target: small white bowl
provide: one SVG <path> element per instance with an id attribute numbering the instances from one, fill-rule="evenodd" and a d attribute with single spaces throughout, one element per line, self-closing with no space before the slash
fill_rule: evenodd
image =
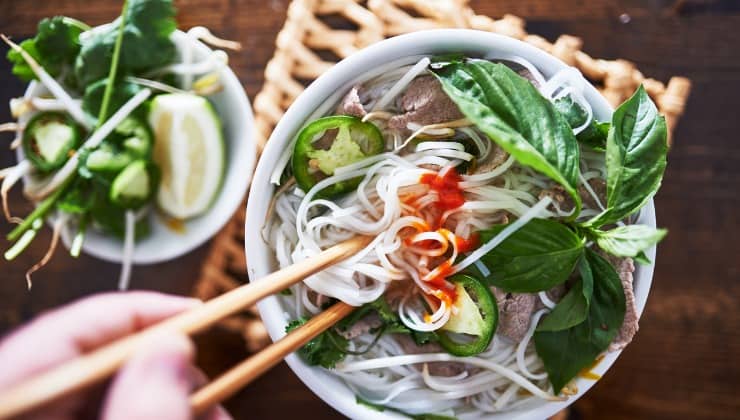
<path id="1" fill-rule="evenodd" d="M 226 66 L 219 72 L 223 89 L 220 93 L 208 96 L 222 121 L 224 140 L 226 145 L 224 179 L 217 197 L 210 208 L 202 215 L 186 221 L 182 233 L 167 227 L 161 217 L 153 212 L 149 215 L 151 223 L 151 232 L 147 237 L 136 241 L 133 256 L 133 264 L 151 264 L 171 260 L 188 252 L 201 245 L 217 233 L 229 220 L 241 204 L 249 186 L 255 163 L 257 153 L 253 115 L 247 96 L 237 76 Z M 89 228 L 82 249 L 87 254 L 115 263 L 121 262 L 123 241 Z M 213 50 L 198 41 L 193 56 L 194 60 L 204 59 Z M 27 93 L 35 95 L 47 92 L 41 83 L 30 83 Z M 172 35 L 174 40 L 181 40 L 187 36 L 184 32 L 177 30 Z M 62 236 L 65 246 L 69 247 L 70 239 L 68 233 Z M 22 158 L 22 150 L 18 148 L 18 160 Z"/>
<path id="2" fill-rule="evenodd" d="M 486 32 L 467 30 L 431 30 L 395 37 L 375 44 L 343 60 L 320 77 L 301 94 L 283 117 L 273 132 L 258 164 L 248 201 L 246 227 L 246 252 L 249 263 L 249 277 L 254 281 L 278 269 L 273 253 L 260 234 L 274 189 L 269 180 L 280 156 L 303 125 L 321 114 L 352 86 L 386 70 L 389 63 L 405 60 L 404 64 L 416 62 L 420 55 L 436 55 L 450 53 L 464 53 L 471 56 L 493 56 L 516 55 L 530 61 L 548 78 L 558 71 L 567 67 L 563 62 L 535 47 L 514 39 Z M 286 358 L 287 363 L 305 384 L 328 404 L 350 418 L 399 419 L 404 417 L 388 411 L 378 412 L 356 403 L 354 394 L 341 380 L 321 369 L 309 366 L 294 354 Z M 596 383 L 590 380 L 577 379 L 578 394 L 563 402 L 542 401 L 524 409 L 491 415 L 491 419 L 544 419 L 570 405 Z M 288 316 L 277 297 L 269 297 L 258 304 L 261 316 L 273 341 L 284 337 Z M 636 266 L 634 285 L 638 313 L 642 313 L 652 281 L 654 264 Z M 610 120 L 613 110 L 593 86 L 587 84 L 585 95 L 599 120 Z M 651 200 L 640 213 L 639 223 L 655 226 L 655 209 Z M 614 362 L 621 352 L 607 354 L 594 370 L 597 374 L 604 374 Z M 645 254 L 655 262 L 655 248 Z"/>

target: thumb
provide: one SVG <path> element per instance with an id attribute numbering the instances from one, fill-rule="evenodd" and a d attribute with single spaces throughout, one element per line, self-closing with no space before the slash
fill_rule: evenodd
<path id="1" fill-rule="evenodd" d="M 191 418 L 189 395 L 196 384 L 197 378 L 191 365 L 194 352 L 193 344 L 184 336 L 172 333 L 165 333 L 155 337 L 124 366 L 113 382 L 104 404 L 102 420 L 187 420 Z"/>

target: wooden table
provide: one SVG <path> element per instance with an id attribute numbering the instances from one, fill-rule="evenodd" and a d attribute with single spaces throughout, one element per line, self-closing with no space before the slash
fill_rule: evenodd
<path id="1" fill-rule="evenodd" d="M 735 417 L 740 410 L 740 282 L 736 281 L 740 271 L 736 242 L 740 236 L 739 197 L 740 181 L 740 116 L 740 4 L 735 0 L 621 0 L 558 0 L 472 1 L 478 12 L 495 16 L 510 12 L 528 19 L 527 30 L 554 40 L 561 32 L 576 35 L 585 39 L 585 50 L 595 57 L 622 57 L 636 62 L 645 74 L 665 81 L 671 75 L 690 76 L 695 86 L 686 113 L 677 131 L 663 188 L 656 198 L 659 224 L 671 230 L 668 238 L 660 245 L 653 291 L 641 322 L 641 331 L 613 368 L 574 408 L 571 418 L 719 419 Z M 114 289 L 119 267 L 84 256 L 75 261 L 60 251 L 49 266 L 35 276 L 34 290 L 27 292 L 23 275 L 27 267 L 43 255 L 49 236 L 47 231 L 16 263 L 3 263 L 0 287 L 0 333 L 42 311 L 90 293 Z M 252 98 L 263 81 L 263 68 L 272 53 L 275 36 L 285 18 L 286 0 L 178 0 L 180 27 L 206 25 L 220 35 L 243 42 L 246 51 L 231 56 L 231 63 Z M 304 418 L 339 418 L 338 414 L 312 395 L 284 364 L 226 403 L 236 418 L 284 418 L 294 415 Z M 21 38 L 33 34 L 39 18 L 60 14 L 73 16 L 94 25 L 108 21 L 119 14 L 119 0 L 0 1 L 0 31 Z M 135 269 L 132 287 L 186 294 L 191 290 L 207 249 L 206 245 L 174 262 Z M 200 365 L 213 375 L 239 360 L 244 354 L 239 338 L 217 330 L 198 338 Z M 10 76 L 8 63 L 0 59 L 0 98 L 3 102 L 22 93 L 23 85 Z M 17 192 L 11 197 L 14 210 L 30 210 Z M 3 149 L 0 160 L 3 167 L 14 163 L 13 153 Z M 0 107 L 0 123 L 9 120 L 7 106 Z M 3 237 L 9 227 L 1 225 Z"/>

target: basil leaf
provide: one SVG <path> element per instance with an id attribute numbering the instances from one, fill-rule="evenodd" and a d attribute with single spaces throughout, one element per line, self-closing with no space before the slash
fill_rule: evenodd
<path id="1" fill-rule="evenodd" d="M 586 226 L 597 227 L 621 220 L 643 206 L 658 190 L 666 167 L 667 135 L 665 119 L 659 115 L 656 107 L 641 85 L 634 95 L 615 111 L 607 140 L 606 162 L 607 176 L 607 209 L 587 222 Z"/>
<path id="2" fill-rule="evenodd" d="M 609 262 L 590 249 L 585 250 L 585 259 L 593 274 L 593 292 L 587 317 L 584 322 L 565 330 L 557 331 L 536 331 L 534 335 L 535 346 L 538 356 L 542 359 L 550 381 L 556 394 L 584 368 L 593 363 L 597 356 L 606 350 L 615 337 L 623 322 L 625 313 L 625 295 L 618 275 Z"/>
<path id="3" fill-rule="evenodd" d="M 578 268 L 581 276 L 569 291 L 548 315 L 544 317 L 538 326 L 536 331 L 561 331 L 572 327 L 581 323 L 587 318 L 590 302 L 593 292 L 593 274 L 589 264 L 583 256 L 579 261 Z"/>
<path id="4" fill-rule="evenodd" d="M 582 144 L 598 151 L 605 151 L 609 131 L 611 127 L 611 123 L 607 122 L 600 122 L 593 120 L 592 123 L 576 136 L 577 140 Z"/>
<path id="5" fill-rule="evenodd" d="M 644 252 L 640 251 L 634 258 L 633 256 L 634 261 L 638 263 L 643 265 L 647 265 L 651 264 L 651 260 L 646 256 Z"/>
<path id="6" fill-rule="evenodd" d="M 656 244 L 665 237 L 667 233 L 667 229 L 657 229 L 644 225 L 626 225 L 607 231 L 594 230 L 592 233 L 595 237 L 597 243 L 601 249 L 613 255 L 621 257 L 637 257 L 641 254 L 640 259 L 646 258 L 643 253 L 647 249 Z"/>
<path id="7" fill-rule="evenodd" d="M 566 119 L 530 82 L 502 64 L 479 60 L 461 63 L 455 62 L 433 69 L 444 90 L 457 105 L 462 113 L 488 136 L 521 163 L 546 175 L 562 185 L 573 199 L 576 208 L 572 216 L 573 220 L 580 213 L 581 201 L 577 191 L 579 168 L 579 146 Z"/>
<path id="8" fill-rule="evenodd" d="M 566 281 L 573 270 L 584 249 L 582 240 L 566 226 L 553 220 L 533 219 L 502 242 L 495 248 L 481 258 L 481 262 L 487 267 L 491 274 L 482 280 L 489 285 L 498 287 L 507 292 L 535 292 L 547 290 Z M 486 243 L 508 225 L 501 225 L 480 232 L 481 242 Z"/>
<path id="9" fill-rule="evenodd" d="M 576 135 L 576 139 L 582 144 L 590 147 L 595 150 L 602 151 L 606 149 L 606 143 L 609 129 L 611 124 L 607 122 L 599 122 L 592 118 L 588 125 L 582 131 Z M 588 115 L 585 109 L 570 96 L 565 96 L 556 100 L 554 104 L 557 109 L 566 119 L 572 129 L 580 127 L 586 122 Z"/>

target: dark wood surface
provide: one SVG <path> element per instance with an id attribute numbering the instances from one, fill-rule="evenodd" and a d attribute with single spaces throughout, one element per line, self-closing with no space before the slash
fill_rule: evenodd
<path id="1" fill-rule="evenodd" d="M 576 403 L 570 417 L 578 419 L 707 419 L 736 418 L 740 409 L 740 282 L 740 265 L 736 242 L 740 236 L 739 198 L 740 180 L 740 54 L 740 2 L 735 0 L 589 0 L 501 0 L 472 2 L 478 12 L 495 16 L 512 13 L 528 19 L 528 30 L 553 40 L 562 32 L 584 37 L 586 51 L 596 57 L 625 58 L 636 62 L 644 74 L 666 81 L 672 74 L 690 77 L 695 85 L 685 115 L 678 128 L 664 185 L 656 199 L 659 224 L 671 231 L 659 249 L 653 289 L 636 338 L 608 374 L 586 396 Z M 0 333 L 42 311 L 90 293 L 114 289 L 119 267 L 84 256 L 75 261 L 60 251 L 49 266 L 35 276 L 34 290 L 27 292 L 23 275 L 27 267 L 43 255 L 49 236 L 47 232 L 15 263 L 0 262 Z M 231 63 L 252 98 L 261 87 L 263 67 L 272 53 L 275 37 L 285 17 L 286 0 L 178 0 L 180 27 L 206 25 L 220 35 L 243 42 L 246 51 L 231 56 Z M 338 414 L 312 395 L 283 364 L 226 403 L 236 418 L 339 418 Z M 0 31 L 21 38 L 33 34 L 38 19 L 56 14 L 71 15 L 92 24 L 108 22 L 119 13 L 119 0 L 0 1 Z M 191 290 L 208 246 L 204 246 L 176 261 L 135 269 L 132 287 L 186 294 Z M 238 337 L 217 330 L 198 338 L 200 363 L 211 375 L 222 371 L 245 355 Z M 24 87 L 11 76 L 5 59 L 0 61 L 0 103 L 21 93 Z M 20 212 L 29 210 L 16 191 L 12 198 L 13 208 Z M 2 167 L 14 164 L 13 154 L 3 148 L 0 157 Z M 4 104 L 0 108 L 0 122 L 10 119 Z M 9 226 L 1 225 L 3 237 Z"/>

